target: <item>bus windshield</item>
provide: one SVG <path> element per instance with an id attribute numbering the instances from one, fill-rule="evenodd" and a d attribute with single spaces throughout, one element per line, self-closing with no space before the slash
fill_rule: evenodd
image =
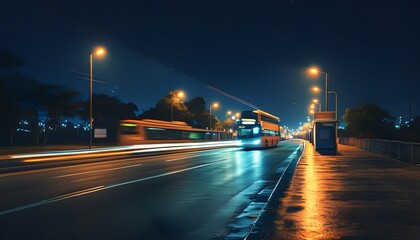
<path id="1" fill-rule="evenodd" d="M 238 138 L 240 139 L 251 138 L 255 137 L 260 136 L 260 127 L 255 125 L 251 126 L 242 126 L 239 128 L 238 129 Z"/>

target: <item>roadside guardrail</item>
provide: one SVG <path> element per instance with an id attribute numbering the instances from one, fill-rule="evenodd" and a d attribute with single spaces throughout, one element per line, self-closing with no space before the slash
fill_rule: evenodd
<path id="1" fill-rule="evenodd" d="M 341 144 L 353 146 L 361 149 L 373 152 L 379 153 L 416 165 L 420 165 L 420 143 L 408 142 L 399 141 L 393 140 L 371 139 L 359 138 L 339 138 L 339 143 Z"/>

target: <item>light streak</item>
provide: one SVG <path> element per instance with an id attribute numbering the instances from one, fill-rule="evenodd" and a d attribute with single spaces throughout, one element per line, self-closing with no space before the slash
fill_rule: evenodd
<path id="1" fill-rule="evenodd" d="M 15 159 L 26 159 L 22 161 L 28 163 L 32 162 L 55 161 L 70 159 L 76 159 L 88 156 L 91 157 L 101 157 L 108 156 L 111 154 L 115 156 L 133 153 L 145 153 L 180 150 L 195 149 L 204 148 L 227 147 L 232 147 L 239 146 L 240 141 L 228 141 L 222 142 L 218 141 L 216 142 L 210 142 L 188 143 L 172 143 L 150 144 L 142 144 L 136 145 L 115 147 L 109 148 L 92 149 L 76 150 L 72 150 L 64 152 L 51 152 L 43 153 L 27 154 L 11 155 L 10 158 Z"/>

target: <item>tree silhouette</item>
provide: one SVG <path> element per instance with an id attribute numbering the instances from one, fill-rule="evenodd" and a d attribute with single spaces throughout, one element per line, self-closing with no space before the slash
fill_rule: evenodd
<path id="1" fill-rule="evenodd" d="M 138 107 L 133 103 L 124 103 L 117 98 L 103 94 L 98 95 L 94 94 L 92 97 L 92 105 L 93 128 L 107 128 L 108 139 L 111 141 L 115 141 L 116 139 L 117 126 L 119 121 L 125 119 L 137 119 L 136 112 L 138 111 Z M 84 102 L 81 116 L 82 120 L 89 122 L 89 101 Z"/>
<path id="2" fill-rule="evenodd" d="M 38 95 L 34 97 L 39 100 L 39 108 L 44 114 L 45 112 L 44 129 L 45 133 L 43 143 L 42 145 L 46 145 L 49 135 L 56 129 L 58 125 L 64 117 L 74 117 L 79 115 L 80 113 L 81 102 L 78 100 L 79 94 L 77 91 L 70 90 L 65 87 L 57 85 L 43 84 L 38 85 Z"/>
<path id="3" fill-rule="evenodd" d="M 0 69 L 4 71 L 7 71 L 14 68 L 19 67 L 23 65 L 23 62 L 20 57 L 19 57 L 14 54 L 9 50 L 5 49 L 0 49 Z"/>
<path id="4" fill-rule="evenodd" d="M 34 89 L 36 89 L 37 83 L 34 79 L 25 77 L 17 74 L 8 74 L 5 76 L 0 76 L 0 115 L 2 116 L 0 119 L 0 131 L 2 132 L 0 141 L 2 145 L 14 145 L 14 136 L 19 123 L 22 119 L 26 119 L 33 114 L 33 111 L 35 102 L 33 98 L 34 94 Z"/>
<path id="5" fill-rule="evenodd" d="M 159 100 L 157 104 L 153 107 L 148 110 L 143 112 L 139 117 L 141 119 L 154 119 L 167 121 L 171 121 L 171 107 L 173 107 L 174 120 L 179 121 L 185 122 L 195 128 L 205 128 L 209 127 L 209 114 L 205 108 L 206 104 L 205 100 L 201 97 L 196 97 L 191 100 L 184 103 L 177 100 L 176 95 L 176 91 L 172 91 L 164 98 Z M 217 126 L 219 121 L 213 115 L 212 123 Z"/>
<path id="6" fill-rule="evenodd" d="M 393 125 L 394 121 L 394 117 L 386 111 L 377 106 L 376 104 L 368 103 L 369 104 L 360 105 L 352 108 L 346 109 L 343 119 L 346 121 L 346 129 L 348 134 L 352 137 L 368 138 L 389 139 L 395 137 L 395 130 Z"/>

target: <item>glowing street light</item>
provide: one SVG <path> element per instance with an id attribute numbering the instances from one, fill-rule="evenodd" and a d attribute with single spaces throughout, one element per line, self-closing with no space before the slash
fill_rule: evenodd
<path id="1" fill-rule="evenodd" d="M 318 74 L 319 71 L 320 70 L 314 67 L 313 67 L 311 68 L 310 68 L 309 72 L 312 74 Z"/>
<path id="2" fill-rule="evenodd" d="M 316 93 L 318 93 L 322 90 L 318 87 L 312 87 L 312 89 L 311 90 Z"/>
<path id="3" fill-rule="evenodd" d="M 312 120 L 314 120 L 314 112 L 315 112 L 312 108 L 309 112 L 312 116 Z M 309 117 L 308 116 L 308 121 L 310 121 Z"/>
<path id="4" fill-rule="evenodd" d="M 227 117 L 232 115 L 232 111 L 228 110 L 230 111 L 227 111 L 226 116 L 226 121 L 227 119 L 229 118 Z"/>
<path id="5" fill-rule="evenodd" d="M 325 76 L 325 111 L 328 111 L 328 73 L 326 72 L 324 72 L 315 67 L 311 67 L 309 70 L 309 73 L 313 75 L 324 74 Z"/>
<path id="6" fill-rule="evenodd" d="M 94 56 L 99 58 L 103 57 L 106 53 L 106 49 L 103 47 L 96 47 L 93 52 L 90 53 L 90 88 L 89 93 L 90 91 L 89 98 L 90 105 L 89 110 L 89 149 L 91 149 L 92 145 L 92 129 L 93 125 L 92 110 L 92 98 L 93 78 L 93 58 Z"/>
<path id="7" fill-rule="evenodd" d="M 212 124 L 211 118 L 212 120 L 212 107 L 216 108 L 216 110 L 219 106 L 219 102 L 218 104 L 217 102 L 210 105 L 210 124 L 209 129 L 211 130 L 212 128 L 211 125 L 212 127 L 211 122 Z"/>
<path id="8" fill-rule="evenodd" d="M 180 90 L 178 91 L 177 91 L 175 100 L 176 98 L 178 101 L 179 103 L 180 99 L 181 99 L 185 97 L 185 93 L 181 90 Z M 174 102 L 174 98 L 172 98 L 171 111 L 171 121 L 173 121 L 173 110 Z"/>
<path id="9" fill-rule="evenodd" d="M 182 90 L 178 92 L 177 95 L 178 98 L 184 98 L 185 94 Z"/>

